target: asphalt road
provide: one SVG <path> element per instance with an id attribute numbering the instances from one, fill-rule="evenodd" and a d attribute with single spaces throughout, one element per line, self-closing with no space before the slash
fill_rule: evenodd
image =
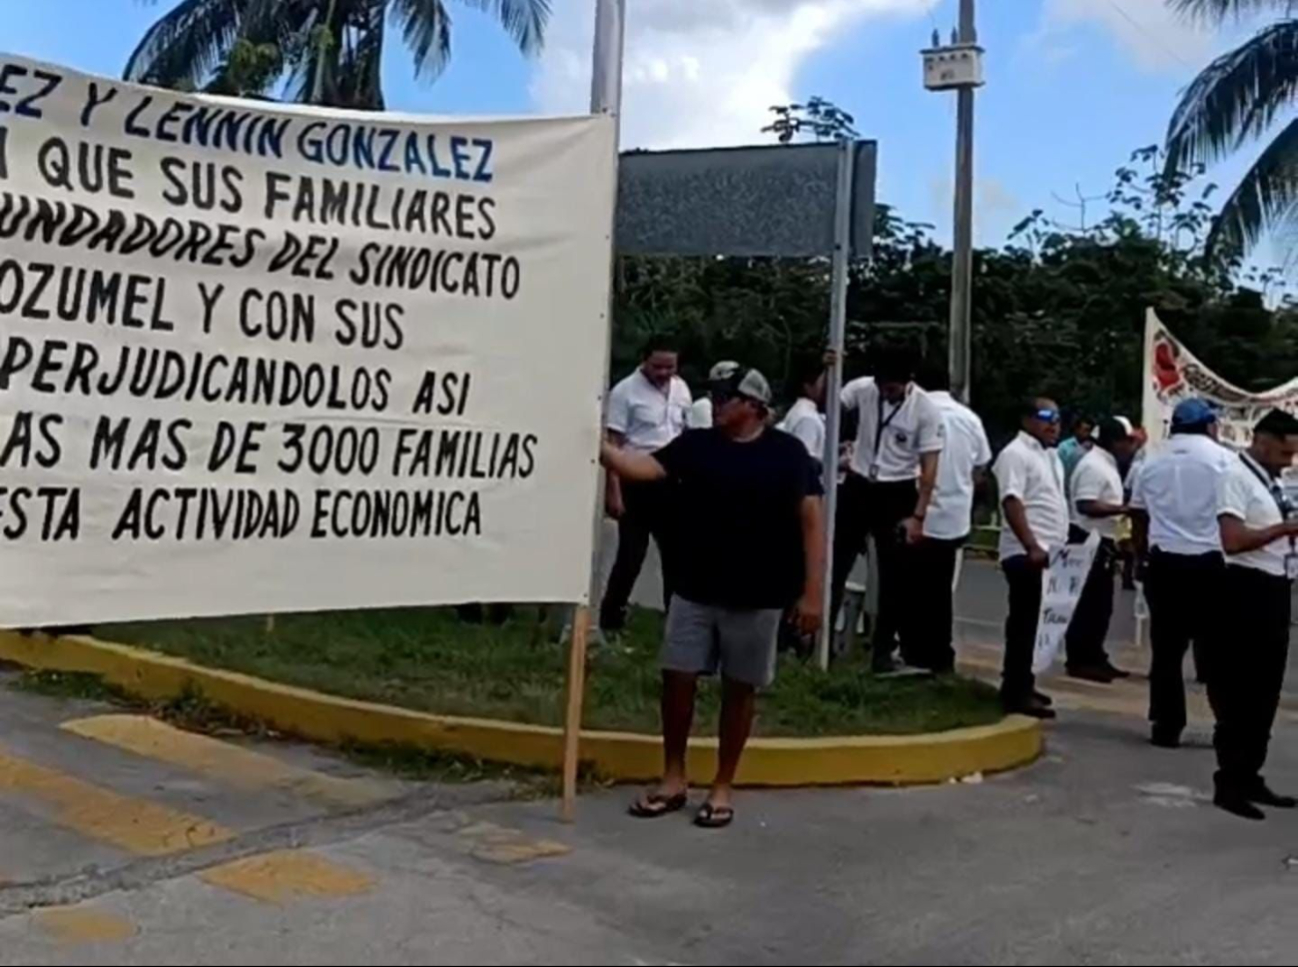
<path id="1" fill-rule="evenodd" d="M 1047 759 L 1017 774 L 927 789 L 753 792 L 740 797 L 737 825 L 721 834 L 694 830 L 684 815 L 646 824 L 624 816 L 629 790 L 609 790 L 585 797 L 576 826 L 557 823 L 553 802 L 510 802 L 500 787 L 398 786 L 307 749 L 223 737 L 196 751 L 190 739 L 155 735 L 149 743 L 100 708 L 4 691 L 0 707 L 0 912 L 0 964 L 49 964 L 501 964 L 1294 964 L 1298 958 L 1298 815 L 1278 815 L 1262 825 L 1234 820 L 1205 805 L 1212 755 L 1201 748 L 1166 754 L 1145 746 L 1137 719 L 1072 712 L 1051 732 Z M 1271 776 L 1281 788 L 1298 788 L 1298 734 L 1286 724 L 1276 742 Z"/>

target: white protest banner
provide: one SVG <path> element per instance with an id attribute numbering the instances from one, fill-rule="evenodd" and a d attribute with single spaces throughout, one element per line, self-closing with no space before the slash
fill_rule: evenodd
<path id="1" fill-rule="evenodd" d="M 607 308 L 615 148 L 611 118 L 481 121 L 331 111 L 176 95 L 0 54 L 0 625 L 484 601 L 585 601 L 589 576 Z"/>
<path id="2" fill-rule="evenodd" d="M 1251 393 L 1235 386 L 1216 374 L 1191 353 L 1161 322 L 1154 309 L 1147 311 L 1144 359 L 1143 422 L 1152 443 L 1159 443 L 1168 436 L 1173 411 L 1178 403 L 1187 398 L 1198 397 L 1214 402 L 1220 410 L 1222 443 L 1243 449 L 1251 440 L 1253 426 L 1272 409 L 1280 408 L 1298 415 L 1298 378 L 1263 393 Z"/>
<path id="3" fill-rule="evenodd" d="M 1051 564 L 1043 574 L 1043 590 L 1033 662 L 1034 674 L 1042 674 L 1053 665 L 1060 651 L 1100 545 L 1100 536 L 1093 532 L 1084 543 L 1065 546 L 1051 553 Z"/>

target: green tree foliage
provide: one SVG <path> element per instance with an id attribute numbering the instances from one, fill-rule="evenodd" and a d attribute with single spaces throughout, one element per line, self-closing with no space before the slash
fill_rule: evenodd
<path id="1" fill-rule="evenodd" d="M 243 71 L 240 95 L 266 95 L 285 75 L 291 79 L 291 97 L 300 101 L 365 110 L 383 110 L 382 58 L 393 30 L 398 33 L 413 61 L 416 76 L 433 79 L 443 71 L 452 54 L 452 14 L 446 0 L 180 0 L 148 30 L 129 60 L 125 78 L 170 88 L 191 90 L 230 84 L 228 73 L 233 60 L 253 49 L 265 57 L 272 51 L 278 70 Z M 462 5 L 490 13 L 526 55 L 541 49 L 550 14 L 550 0 L 460 0 Z"/>
<path id="2" fill-rule="evenodd" d="M 1037 210 L 1021 221 L 1004 247 L 981 249 L 975 253 L 974 318 L 974 402 L 999 440 L 1014 431 L 1018 400 L 1030 391 L 1054 395 L 1069 409 L 1139 415 L 1145 312 L 1152 306 L 1197 355 L 1244 388 L 1262 389 L 1298 375 L 1298 313 L 1289 306 L 1280 272 L 1251 272 L 1238 285 L 1220 264 L 1204 257 L 1204 242 L 1213 219 L 1212 186 L 1202 187 L 1198 170 L 1169 173 L 1162 153 L 1148 147 L 1117 172 L 1112 192 L 1095 200 L 1104 213 L 1094 224 L 1065 224 Z M 659 259 L 623 256 L 617 265 L 617 372 L 628 372 L 648 335 L 673 334 L 682 349 L 686 375 L 697 387 L 711 362 L 731 357 L 764 370 L 778 388 L 802 361 L 819 357 L 829 313 L 829 262 L 792 262 L 764 259 Z M 868 372 L 870 352 L 882 344 L 905 343 L 922 355 L 928 366 L 945 368 L 951 253 L 931 237 L 931 226 L 908 222 L 887 206 L 879 206 L 873 258 L 854 265 L 849 296 L 849 375 Z"/>
<path id="3" fill-rule="evenodd" d="M 1208 250 L 1236 260 L 1246 255 L 1272 229 L 1293 227 L 1298 195 L 1298 125 L 1289 110 L 1298 91 L 1298 9 L 1292 0 L 1167 0 L 1169 5 L 1191 17 L 1215 25 L 1270 11 L 1277 19 L 1205 68 L 1186 90 L 1170 124 L 1167 140 L 1168 160 L 1171 170 L 1220 161 L 1261 139 L 1270 139 L 1255 162 L 1223 204 L 1208 239 Z"/>

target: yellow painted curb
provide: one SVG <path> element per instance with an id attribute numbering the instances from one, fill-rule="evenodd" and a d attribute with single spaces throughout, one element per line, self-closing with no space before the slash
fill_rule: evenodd
<path id="1" fill-rule="evenodd" d="M 178 658 L 86 637 L 25 636 L 0 630 L 0 658 L 34 669 L 94 674 L 135 696 L 161 702 L 195 689 L 213 703 L 237 715 L 262 722 L 284 733 L 323 743 L 399 744 L 471 755 L 487 761 L 558 769 L 562 761 L 563 743 L 561 729 L 491 720 L 442 716 L 332 696 L 224 670 L 209 669 Z M 1004 771 L 1033 762 L 1042 752 L 1044 740 L 1039 722 L 1012 716 L 995 725 L 924 735 L 752 740 L 737 778 L 742 785 L 775 787 L 861 784 L 906 785 L 935 783 L 972 774 Z M 656 777 L 662 764 L 658 737 L 624 733 L 584 732 L 580 755 L 601 776 L 624 781 L 647 781 Z M 689 765 L 694 776 L 709 776 L 716 768 L 716 739 L 692 742 Z"/>

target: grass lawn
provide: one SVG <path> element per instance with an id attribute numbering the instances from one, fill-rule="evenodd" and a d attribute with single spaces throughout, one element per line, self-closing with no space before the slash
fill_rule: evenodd
<path id="1" fill-rule="evenodd" d="M 463 624 L 452 609 L 416 609 L 279 616 L 271 633 L 262 617 L 215 619 L 102 626 L 95 633 L 105 640 L 148 647 L 211 667 L 225 668 L 329 693 L 437 713 L 494 718 L 548 725 L 562 724 L 566 651 L 543 635 L 536 609 L 521 608 L 502 626 Z M 761 735 L 910 734 L 992 723 L 1001 717 L 994 691 L 982 684 L 958 680 L 876 681 L 860 660 L 843 661 L 828 676 L 786 658 L 776 686 L 761 701 L 757 731 Z M 592 651 L 585 718 L 587 728 L 655 732 L 658 727 L 658 672 L 656 664 L 662 616 L 639 611 L 619 642 Z M 704 688 L 697 731 L 713 734 L 719 700 L 716 688 Z"/>

